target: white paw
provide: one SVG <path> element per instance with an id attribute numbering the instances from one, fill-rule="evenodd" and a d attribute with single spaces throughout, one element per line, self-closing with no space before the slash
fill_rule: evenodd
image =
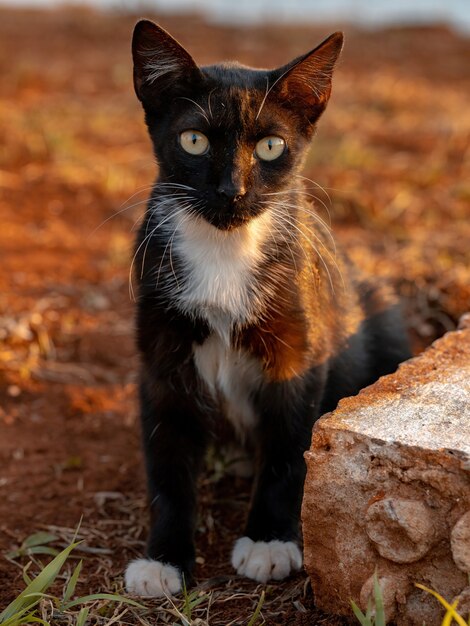
<path id="1" fill-rule="evenodd" d="M 232 566 L 236 569 L 237 573 L 262 583 L 266 582 L 270 579 L 281 580 L 288 576 L 291 572 L 299 570 L 302 566 L 302 555 L 298 546 L 292 541 L 286 542 L 275 540 L 264 542 L 260 541 L 256 542 L 247 537 L 242 537 L 235 542 L 232 554 Z"/>
<path id="2" fill-rule="evenodd" d="M 181 575 L 176 567 L 153 560 L 145 559 L 136 559 L 128 564 L 125 574 L 125 585 L 128 592 L 132 594 L 141 596 L 158 597 L 176 594 L 182 590 L 182 584 Z"/>

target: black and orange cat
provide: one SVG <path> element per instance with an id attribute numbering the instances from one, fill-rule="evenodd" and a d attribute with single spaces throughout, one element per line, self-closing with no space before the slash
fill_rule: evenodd
<path id="1" fill-rule="evenodd" d="M 202 67 L 164 30 L 145 19 L 136 25 L 133 40 L 134 81 L 160 169 L 138 237 L 134 260 L 138 290 L 138 344 L 142 358 L 140 393 L 143 440 L 146 458 L 151 519 L 146 558 L 131 561 L 126 572 L 127 589 L 137 594 L 155 596 L 181 591 L 183 575 L 189 581 L 195 560 L 196 481 L 215 422 L 226 420 L 253 460 L 256 470 L 253 495 L 246 525 L 234 546 L 231 562 L 238 573 L 261 582 L 284 578 L 303 565 L 299 544 L 299 515 L 305 470 L 303 454 L 309 445 L 312 425 L 321 414 L 334 408 L 341 397 L 356 393 L 410 355 L 396 302 L 386 290 L 360 279 L 347 259 L 335 249 L 330 233 L 310 203 L 299 173 L 317 122 L 330 97 L 332 72 L 344 41 L 341 32 L 332 35 L 312 51 L 276 70 L 258 70 L 231 63 Z"/>

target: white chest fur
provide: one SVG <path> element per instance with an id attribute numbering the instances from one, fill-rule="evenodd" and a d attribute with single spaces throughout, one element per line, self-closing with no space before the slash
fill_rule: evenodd
<path id="1" fill-rule="evenodd" d="M 189 314 L 198 314 L 204 316 L 212 327 L 220 332 L 220 326 L 246 322 L 259 311 L 262 302 L 260 290 L 256 283 L 256 272 L 264 256 L 263 245 L 269 238 L 271 230 L 271 213 L 267 211 L 247 224 L 232 231 L 220 231 L 202 218 L 187 214 L 179 221 L 175 234 L 174 247 L 175 253 L 183 263 L 183 278 L 175 291 L 174 297 L 180 309 Z"/>
<path id="2" fill-rule="evenodd" d="M 257 360 L 242 350 L 232 350 L 219 334 L 214 333 L 201 345 L 194 345 L 194 361 L 198 372 L 214 399 L 220 403 L 227 419 L 232 423 L 239 437 L 243 439 L 244 433 L 252 429 L 258 423 L 252 400 L 253 394 L 260 385 L 262 378 L 262 372 L 260 364 Z"/>
<path id="3" fill-rule="evenodd" d="M 260 363 L 248 353 L 230 348 L 230 336 L 234 326 L 256 319 L 262 309 L 264 300 L 269 288 L 266 281 L 259 283 L 257 270 L 262 262 L 272 233 L 272 215 L 267 211 L 242 226 L 231 231 L 220 231 L 200 217 L 187 213 L 177 224 L 174 231 L 174 251 L 183 265 L 182 278 L 174 291 L 173 298 L 179 308 L 187 314 L 201 316 L 206 320 L 213 332 L 202 345 L 194 345 L 193 349 L 195 366 L 203 382 L 241 438 L 256 425 L 257 419 L 252 400 L 254 393 L 262 382 L 262 371 Z"/>

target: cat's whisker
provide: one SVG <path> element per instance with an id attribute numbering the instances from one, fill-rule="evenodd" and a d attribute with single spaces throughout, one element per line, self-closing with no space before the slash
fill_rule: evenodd
<path id="1" fill-rule="evenodd" d="M 266 77 L 266 91 L 261 103 L 260 107 L 255 118 L 255 122 L 257 120 L 261 112 L 265 102 L 270 90 L 269 85 L 269 79 L 270 78 Z"/>
<path id="2" fill-rule="evenodd" d="M 156 279 L 155 290 L 158 288 L 161 270 L 162 270 L 163 264 L 166 254 L 170 242 L 169 238 L 162 253 Z M 174 227 L 177 228 L 177 227 L 178 226 Z"/>
<path id="3" fill-rule="evenodd" d="M 149 234 L 147 234 L 137 248 L 133 256 L 130 267 L 129 274 L 129 293 L 132 300 L 135 301 L 135 296 L 132 284 L 132 279 L 133 269 L 136 258 L 138 254 L 142 248 L 151 237 L 156 233 L 159 228 L 175 214 L 169 214 L 162 219 Z M 143 274 L 143 263 L 142 267 L 141 278 Z M 180 209 L 181 213 L 184 209 Z"/>
<path id="4" fill-rule="evenodd" d="M 288 237 L 286 237 L 286 233 L 291 239 L 291 233 L 285 227 L 283 223 L 279 224 L 275 223 L 270 226 L 275 230 L 275 231 L 283 240 L 288 250 L 292 260 L 296 276 L 298 273 L 298 269 L 297 264 L 292 246 L 293 241 L 289 241 Z M 277 252 L 279 253 L 278 243 L 273 233 L 271 233 L 271 236 L 276 245 Z M 283 272 L 282 276 L 284 279 L 285 275 Z M 294 291 L 290 290 L 292 293 Z"/>
<path id="5" fill-rule="evenodd" d="M 170 265 L 177 285 L 179 288 L 178 280 L 172 262 L 172 247 L 175 235 L 181 224 L 192 216 L 196 214 L 194 209 L 200 206 L 201 201 L 199 200 L 192 204 L 189 203 L 182 207 L 185 210 L 176 212 L 172 215 L 177 217 L 182 215 L 175 226 L 175 227 L 171 236 L 168 240 L 162 253 L 156 279 L 155 289 L 159 288 L 158 287 L 160 276 L 163 266 L 164 261 L 168 248 L 170 248 Z"/>
<path id="6" fill-rule="evenodd" d="M 307 226 L 307 228 L 310 233 L 320 244 L 323 247 L 330 258 L 341 279 L 344 289 L 344 282 L 343 277 L 335 258 L 336 252 L 336 245 L 334 240 L 330 232 L 328 231 L 332 244 L 334 248 L 334 256 L 325 244 L 312 229 Z M 289 215 L 289 218 L 296 219 L 297 223 L 301 224 L 302 226 L 306 226 L 304 222 L 297 220 L 294 215 Z M 284 204 L 278 205 L 283 208 L 286 205 Z M 316 216 L 313 213 L 312 217 Z M 292 208 L 298 208 L 293 206 L 292 206 Z"/>
<path id="7" fill-rule="evenodd" d="M 292 240 L 293 235 L 287 226 L 288 222 L 282 219 L 283 216 L 277 214 L 277 210 L 274 210 L 274 215 L 280 219 L 278 225 L 284 233 L 287 233 L 288 237 Z M 315 278 L 315 273 L 313 269 L 311 257 L 301 245 L 300 250 L 304 256 L 313 279 Z M 298 275 L 299 271 L 296 263 L 291 244 L 284 238 L 287 246 L 291 254 L 294 265 L 296 271 L 296 275 Z M 279 274 L 281 280 L 286 280 L 286 276 L 285 273 Z M 312 284 L 316 292 L 316 287 L 315 280 L 313 280 Z M 295 293 L 295 290 L 288 289 L 291 293 Z M 292 242 L 297 241 L 295 238 Z"/>
<path id="8" fill-rule="evenodd" d="M 291 189 L 275 192 L 265 193 L 261 195 L 266 196 L 285 196 L 289 197 L 293 193 L 298 193 L 312 198 L 322 204 L 325 209 L 328 216 L 329 223 L 326 227 L 331 228 L 331 220 L 330 207 L 317 195 L 307 191 L 302 188 L 300 189 Z M 331 200 L 327 193 L 327 195 L 331 206 Z"/>
<path id="9" fill-rule="evenodd" d="M 128 206 L 122 206 L 125 204 L 131 199 L 140 193 L 143 193 L 143 191 L 148 191 L 153 188 L 150 186 L 137 191 L 132 195 L 123 203 L 119 206 L 123 207 L 108 217 L 99 224 L 88 236 L 90 237 L 94 235 L 100 228 L 110 220 L 115 218 L 121 214 L 135 207 L 148 202 L 148 198 L 139 201 Z"/>
<path id="10" fill-rule="evenodd" d="M 184 193 L 173 193 L 171 194 L 168 193 L 164 194 L 159 194 L 151 200 L 151 205 L 154 205 L 152 209 L 149 205 L 149 217 L 147 221 L 146 230 L 146 234 L 148 233 L 148 229 L 155 214 L 159 212 L 168 205 L 172 206 L 171 205 L 175 200 L 178 201 L 182 200 L 186 201 L 190 201 L 191 197 Z"/>
<path id="11" fill-rule="evenodd" d="M 147 243 L 146 243 L 143 254 L 142 258 L 141 267 L 140 279 L 143 279 L 145 260 L 147 251 L 151 238 L 155 232 L 155 228 L 150 235 L 151 236 L 146 236 Z M 181 205 L 181 209 L 170 215 L 167 217 L 171 217 L 177 215 L 182 212 L 182 210 L 187 208 L 187 207 L 186 203 L 185 205 Z M 161 224 L 163 223 L 162 221 Z"/>
<path id="12" fill-rule="evenodd" d="M 331 218 L 329 209 L 322 199 L 315 195 L 302 189 L 293 189 L 289 190 L 275 192 L 263 193 L 262 196 L 276 196 L 285 197 L 289 198 L 293 193 L 300 193 L 308 196 L 314 198 L 314 200 L 318 200 L 324 207 L 327 212 L 330 223 L 330 225 L 322 219 L 320 215 L 312 211 L 312 215 L 319 221 L 323 224 L 326 229 L 330 231 L 331 229 Z M 305 207 L 301 207 L 305 210 Z"/>
<path id="13" fill-rule="evenodd" d="M 317 182 L 297 174 L 295 176 L 306 180 L 314 185 L 318 189 L 324 193 L 328 201 L 329 207 L 317 194 L 311 194 L 312 197 L 320 202 L 327 212 L 329 224 L 332 222 L 330 209 L 333 205 L 331 197 L 326 190 L 326 188 L 321 185 Z M 332 188 L 328 188 L 332 191 L 338 191 Z"/>
<path id="14" fill-rule="evenodd" d="M 196 106 L 199 110 L 199 112 L 204 118 L 208 125 L 210 125 L 210 122 L 206 112 L 202 106 L 192 99 L 188 97 L 180 96 L 178 99 L 186 100 L 190 102 Z"/>
<path id="15" fill-rule="evenodd" d="M 173 255 L 172 257 L 173 249 L 173 244 L 176 233 L 181 224 L 190 216 L 184 215 L 183 216 L 176 225 L 171 236 L 169 240 L 170 245 L 169 256 L 169 261 L 171 269 L 178 291 L 180 287 L 173 263 Z"/>
<path id="16" fill-rule="evenodd" d="M 284 200 L 274 200 L 281 206 L 291 209 L 295 212 L 299 210 L 313 218 L 318 224 L 322 227 L 334 246 L 335 244 L 331 229 L 331 228 L 321 217 L 313 208 L 309 208 L 303 204 L 295 204 L 291 202 Z"/>
<path id="17" fill-rule="evenodd" d="M 213 119 L 213 115 L 211 105 L 211 99 L 212 95 L 216 89 L 217 88 L 215 88 L 211 90 L 208 95 L 208 104 L 207 104 L 209 112 L 211 119 Z"/>
<path id="18" fill-rule="evenodd" d="M 321 184 L 314 180 L 298 173 L 293 175 L 298 178 L 299 178 L 308 182 L 312 184 L 323 192 L 327 197 L 331 205 L 332 201 L 330 196 L 327 191 L 327 189 L 331 191 L 338 192 L 340 192 L 340 190 L 335 188 L 327 187 L 322 186 Z"/>
<path id="19" fill-rule="evenodd" d="M 158 271 L 156 280 L 155 289 L 159 288 L 158 287 L 160 275 L 163 265 L 164 260 L 168 249 L 176 231 L 179 225 L 179 223 L 178 223 L 173 231 L 171 238 L 168 238 L 168 240 L 165 246 L 163 253 L 162 253 Z M 173 269 L 173 274 L 175 278 L 176 278 L 175 274 Z"/>
<path id="20" fill-rule="evenodd" d="M 319 259 L 323 265 L 327 274 L 331 289 L 333 294 L 335 292 L 334 285 L 329 267 L 318 248 L 315 245 L 308 237 L 305 237 L 305 233 L 296 225 L 289 214 L 289 216 L 279 210 L 276 214 L 279 219 L 284 220 L 290 226 L 299 232 L 300 235 L 306 239 L 316 253 Z M 314 233 L 312 229 L 308 229 L 311 235 L 324 246 L 326 251 L 329 252 L 325 245 L 321 241 Z M 334 264 L 340 275 L 342 275 L 335 261 Z M 282 204 L 278 206 L 282 208 Z"/>
<path id="21" fill-rule="evenodd" d="M 107 218 L 102 222 L 88 235 L 91 236 L 95 233 L 110 220 L 115 218 L 121 214 L 138 206 L 150 202 L 148 197 L 131 204 L 132 205 L 123 206 L 138 194 L 153 190 L 162 185 L 158 184 L 156 185 L 151 185 L 143 186 L 137 190 L 126 200 L 120 205 L 120 209 Z M 193 191 L 197 191 L 192 187 L 172 183 L 168 185 Z M 140 216 L 134 223 L 131 228 L 131 232 L 135 227 L 140 220 Z M 187 197 L 182 195 L 181 197 Z"/>
<path id="22" fill-rule="evenodd" d="M 330 240 L 334 250 L 335 255 L 336 253 L 336 243 L 332 234 L 330 227 L 322 219 L 317 213 L 306 208 L 301 205 L 297 205 L 283 201 L 271 201 L 266 203 L 268 207 L 274 204 L 282 208 L 287 208 L 292 209 L 294 213 L 299 210 L 313 218 L 317 223 L 325 229 L 326 234 Z M 292 212 L 290 215 L 292 216 Z"/>
<path id="23" fill-rule="evenodd" d="M 269 86 L 269 79 L 270 78 L 266 77 L 266 92 L 264 96 L 259 109 L 255 118 L 255 121 L 257 121 L 260 115 L 265 103 L 268 96 L 272 90 L 276 85 L 287 73 L 291 71 L 295 66 L 291 67 L 290 67 L 285 71 L 273 82 L 271 86 Z"/>
<path id="24" fill-rule="evenodd" d="M 329 226 L 315 211 L 308 209 L 304 206 L 300 204 L 298 206 L 288 203 L 282 202 L 282 207 L 287 207 L 295 211 L 293 212 L 300 211 L 314 219 L 324 230 L 331 243 L 335 256 L 337 251 L 336 248 L 336 243 L 332 232 Z"/>
<path id="25" fill-rule="evenodd" d="M 166 182 L 159 182 L 154 185 L 154 189 L 157 189 L 165 187 L 178 188 L 179 188 L 192 191 L 197 191 L 194 187 L 187 185 L 179 183 L 170 182 L 164 181 Z"/>
<path id="26" fill-rule="evenodd" d="M 307 253 L 307 251 L 302 247 L 299 248 L 307 264 L 310 273 L 312 277 L 312 284 L 315 291 L 316 291 L 315 274 L 314 268 L 313 268 L 311 255 Z M 289 233 L 289 236 L 292 237 L 292 234 L 288 226 L 288 222 L 281 219 L 281 225 L 285 232 Z M 294 258 L 293 259 L 295 270 L 297 276 L 299 274 L 299 270 L 296 262 Z M 293 257 L 292 247 L 289 243 L 289 249 L 291 250 L 291 254 Z M 291 290 L 291 293 L 295 293 L 295 290 Z"/>
<path id="27" fill-rule="evenodd" d="M 277 233 L 281 236 L 291 256 L 296 276 L 298 273 L 298 269 L 296 261 L 291 244 L 288 240 L 285 234 L 287 231 L 286 229 L 282 230 L 277 225 L 273 225 L 273 227 Z M 274 236 L 273 238 L 277 246 L 277 242 Z"/>

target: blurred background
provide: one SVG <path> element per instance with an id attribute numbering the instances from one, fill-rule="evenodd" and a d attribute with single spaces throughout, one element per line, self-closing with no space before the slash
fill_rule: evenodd
<path id="1" fill-rule="evenodd" d="M 133 345 L 133 307 L 128 286 L 132 240 L 156 171 L 139 104 L 134 95 L 131 76 L 130 39 L 134 23 L 141 15 L 154 19 L 171 32 L 201 64 L 230 59 L 261 67 L 276 67 L 309 50 L 340 27 L 346 34 L 345 48 L 334 79 L 332 100 L 318 128 L 305 169 L 306 183 L 321 217 L 331 221 L 336 238 L 364 271 L 393 282 L 401 297 L 416 353 L 447 330 L 454 329 L 460 315 L 470 308 L 470 107 L 470 3 L 466 0 L 386 0 L 206 1 L 170 0 L 148 3 L 105 1 L 78 5 L 31 1 L 0 4 L 0 531 L 0 553 L 21 542 L 32 531 L 53 528 L 65 540 L 83 513 L 82 533 L 88 545 L 101 550 L 99 558 L 89 554 L 84 592 L 108 589 L 120 577 L 125 560 L 142 550 L 145 524 L 145 485 L 141 467 L 135 405 L 135 374 L 138 366 Z M 200 580 L 227 573 L 228 548 L 243 518 L 248 492 L 247 484 L 229 482 L 215 461 L 201 486 L 202 505 L 198 541 L 203 557 L 197 573 Z M 280 585 L 266 605 L 271 623 L 317 623 L 312 602 L 301 576 Z M 0 605 L 22 587 L 21 570 L 0 557 Z M 237 597 L 235 614 L 246 599 L 246 615 L 251 615 L 256 597 Z M 223 594 L 220 623 L 227 626 L 231 603 Z M 300 602 L 312 619 L 296 622 Z"/>
<path id="2" fill-rule="evenodd" d="M 86 0 L 80 3 L 60 0 L 11 0 L 2 3 L 17 6 L 33 6 L 52 7 L 67 4 L 85 4 L 101 8 L 142 13 L 158 11 L 174 12 L 199 12 L 212 22 L 233 23 L 263 23 L 267 21 L 290 22 L 344 20 L 356 25 L 373 27 L 391 23 L 400 24 L 419 24 L 446 23 L 463 30 L 470 29 L 470 6 L 466 0 L 451 0 L 447 2 L 440 0 L 374 0 L 297 0 L 241 0 L 235 3 L 224 0 L 158 0 L 152 1 L 133 0 L 126 2 L 122 0 Z"/>

